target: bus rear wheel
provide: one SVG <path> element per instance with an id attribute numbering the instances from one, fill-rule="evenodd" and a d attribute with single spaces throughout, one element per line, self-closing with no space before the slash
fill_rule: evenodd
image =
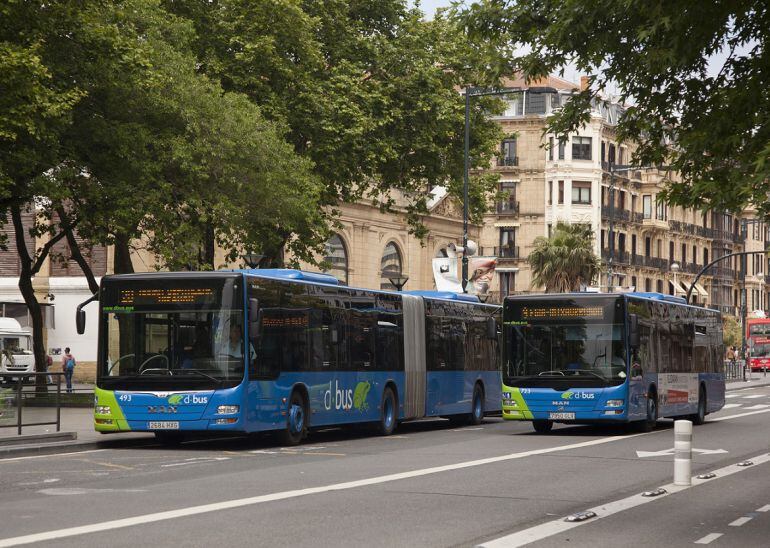
<path id="1" fill-rule="evenodd" d="M 280 432 L 280 437 L 282 445 L 293 446 L 300 444 L 307 432 L 307 428 L 306 407 L 304 398 L 299 392 L 295 391 L 290 398 L 287 411 L 287 421 L 286 428 Z"/>
<path id="2" fill-rule="evenodd" d="M 471 413 L 469 417 L 469 424 L 474 425 L 478 425 L 482 423 L 484 416 L 484 396 L 483 391 L 480 385 L 476 384 L 474 388 L 472 403 Z"/>
<path id="3" fill-rule="evenodd" d="M 705 421 L 706 412 L 707 404 L 707 400 L 706 391 L 702 385 L 699 389 L 699 394 L 697 412 L 689 417 L 694 425 L 702 425 Z"/>
<path id="4" fill-rule="evenodd" d="M 535 432 L 542 434 L 549 433 L 552 429 L 553 425 L 553 421 L 547 420 L 533 420 L 532 423 Z"/>
<path id="5" fill-rule="evenodd" d="M 383 392 L 380 410 L 380 419 L 377 427 L 377 431 L 380 435 L 387 436 L 392 434 L 396 428 L 397 420 L 397 407 L 395 395 L 393 391 L 390 387 L 386 387 Z"/>

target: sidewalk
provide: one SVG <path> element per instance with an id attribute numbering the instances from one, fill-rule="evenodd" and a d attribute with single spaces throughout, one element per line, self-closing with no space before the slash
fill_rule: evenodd
<path id="1" fill-rule="evenodd" d="M 61 407 L 61 433 L 66 434 L 55 441 L 48 441 L 34 437 L 41 435 L 51 436 L 57 433 L 55 425 L 25 427 L 21 438 L 17 437 L 15 428 L 0 428 L 0 459 L 31 454 L 47 454 L 68 451 L 81 451 L 100 448 L 106 445 L 110 446 L 134 443 L 138 440 L 154 441 L 153 434 L 144 432 L 103 435 L 95 431 L 93 425 L 93 407 Z M 726 391 L 738 390 L 770 385 L 770 375 L 765 376 L 761 373 L 752 373 L 750 381 L 737 380 L 726 382 Z M 55 407 L 25 407 L 23 410 L 25 422 L 55 421 Z M 93 390 L 93 386 L 77 385 L 79 391 Z M 68 434 L 74 438 L 66 441 L 60 441 Z"/>

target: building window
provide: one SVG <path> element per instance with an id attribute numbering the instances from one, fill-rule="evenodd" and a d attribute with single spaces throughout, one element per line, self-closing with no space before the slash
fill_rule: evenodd
<path id="1" fill-rule="evenodd" d="M 647 278 L 646 280 L 645 278 L 645 291 L 647 292 L 651 292 L 652 288 L 652 283 L 651 279 Z"/>
<path id="2" fill-rule="evenodd" d="M 663 293 L 663 284 L 662 280 L 657 280 L 656 285 L 656 291 L 659 293 Z"/>
<path id="3" fill-rule="evenodd" d="M 703 253 L 703 266 L 706 266 L 709 262 L 709 252 L 707 248 L 704 248 Z"/>
<path id="4" fill-rule="evenodd" d="M 577 136 L 572 138 L 572 160 L 591 160 L 591 155 L 592 137 L 587 137 Z"/>
<path id="5" fill-rule="evenodd" d="M 558 181 L 558 204 L 563 204 L 564 202 L 564 182 L 565 181 L 562 180 Z"/>
<path id="6" fill-rule="evenodd" d="M 631 279 L 631 285 L 635 291 L 636 289 L 637 291 L 637 278 L 636 276 L 632 276 Z"/>
<path id="7" fill-rule="evenodd" d="M 682 266 L 684 266 L 687 262 L 687 248 L 686 244 L 681 244 L 681 258 Z"/>
<path id="8" fill-rule="evenodd" d="M 398 248 L 394 242 L 389 242 L 385 247 L 381 259 L 381 289 L 386 290 L 396 290 L 395 285 L 394 287 L 388 278 L 402 273 L 402 259 Z"/>
<path id="9" fill-rule="evenodd" d="M 651 238 L 649 237 L 645 237 L 645 257 L 650 258 L 651 256 Z"/>
<path id="10" fill-rule="evenodd" d="M 692 259 L 693 263 L 697 263 L 697 247 L 698 246 L 694 245 L 692 247 Z"/>
<path id="11" fill-rule="evenodd" d="M 507 117 L 522 116 L 523 114 L 524 96 L 523 91 L 518 93 L 514 93 L 507 95 L 506 109 L 503 115 Z"/>
<path id="12" fill-rule="evenodd" d="M 663 257 L 662 252 L 662 240 L 658 239 L 657 242 L 657 252 L 656 256 L 659 258 L 661 258 Z"/>
<path id="13" fill-rule="evenodd" d="M 559 139 L 558 152 L 558 158 L 559 160 L 563 160 L 565 159 L 566 139 Z"/>
<path id="14" fill-rule="evenodd" d="M 636 212 L 637 198 L 636 196 L 632 195 L 631 198 L 631 207 L 630 211 L 633 213 Z"/>
<path id="15" fill-rule="evenodd" d="M 637 236 L 638 235 L 632 234 L 631 245 L 631 255 L 635 257 L 637 253 Z"/>
<path id="16" fill-rule="evenodd" d="M 573 181 L 572 186 L 572 204 L 591 204 L 591 183 L 582 181 Z"/>
<path id="17" fill-rule="evenodd" d="M 538 91 L 539 92 L 527 91 L 525 110 L 525 114 L 546 114 L 546 93 Z"/>
<path id="18" fill-rule="evenodd" d="M 609 146 L 608 155 L 608 159 L 609 163 L 614 164 L 616 163 L 616 153 L 615 155 L 616 148 L 614 144 L 610 143 Z"/>
<path id="19" fill-rule="evenodd" d="M 334 276 L 341 282 L 348 285 L 348 256 L 344 242 L 338 234 L 334 234 L 325 244 L 325 252 L 324 261 L 330 265 L 326 272 Z"/>
<path id="20" fill-rule="evenodd" d="M 666 206 L 665 202 L 661 199 L 656 199 L 656 220 L 666 220 Z"/>
<path id="21" fill-rule="evenodd" d="M 500 229 L 500 235 L 499 244 L 500 242 L 499 256 L 506 258 L 518 258 L 518 252 L 515 244 L 516 240 L 516 232 L 514 228 L 507 228 L 503 229 Z"/>
<path id="22" fill-rule="evenodd" d="M 643 219 L 652 219 L 652 195 L 643 195 Z"/>
<path id="23" fill-rule="evenodd" d="M 549 179 L 548 184 L 548 205 L 552 205 L 553 201 L 553 181 Z"/>
<path id="24" fill-rule="evenodd" d="M 606 142 L 602 140 L 601 142 L 600 149 L 600 153 L 601 161 L 604 162 L 606 161 Z"/>
<path id="25" fill-rule="evenodd" d="M 674 251 L 675 245 L 673 241 L 669 241 L 669 260 L 670 262 L 674 262 Z"/>
<path id="26" fill-rule="evenodd" d="M 501 148 L 501 161 L 502 165 L 507 166 L 514 166 L 518 165 L 517 152 L 517 144 L 515 139 L 506 139 L 502 141 Z"/>
<path id="27" fill-rule="evenodd" d="M 501 296 L 507 296 L 515 291 L 515 272 L 499 272 L 499 276 Z"/>
<path id="28" fill-rule="evenodd" d="M 551 161 L 554 159 L 554 139 L 553 137 L 549 137 L 548 152 L 548 160 Z"/>

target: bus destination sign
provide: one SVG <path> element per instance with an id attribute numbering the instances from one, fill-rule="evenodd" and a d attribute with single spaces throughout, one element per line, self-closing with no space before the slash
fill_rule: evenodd
<path id="1" fill-rule="evenodd" d="M 522 308 L 521 317 L 526 320 L 555 320 L 589 318 L 604 318 L 604 308 L 601 306 L 589 306 L 585 307 L 573 306 L 546 306 L 540 307 L 526 306 Z"/>
<path id="2" fill-rule="evenodd" d="M 214 297 L 214 292 L 213 288 L 191 287 L 184 288 L 148 288 L 126 289 L 121 289 L 119 302 L 121 306 L 137 306 L 163 304 L 190 304 L 210 302 Z"/>

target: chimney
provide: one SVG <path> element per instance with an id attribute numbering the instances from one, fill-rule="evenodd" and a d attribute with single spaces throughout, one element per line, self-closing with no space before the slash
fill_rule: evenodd
<path id="1" fill-rule="evenodd" d="M 583 91 L 589 88 L 589 77 L 587 76 L 581 76 L 580 79 L 580 90 Z"/>

